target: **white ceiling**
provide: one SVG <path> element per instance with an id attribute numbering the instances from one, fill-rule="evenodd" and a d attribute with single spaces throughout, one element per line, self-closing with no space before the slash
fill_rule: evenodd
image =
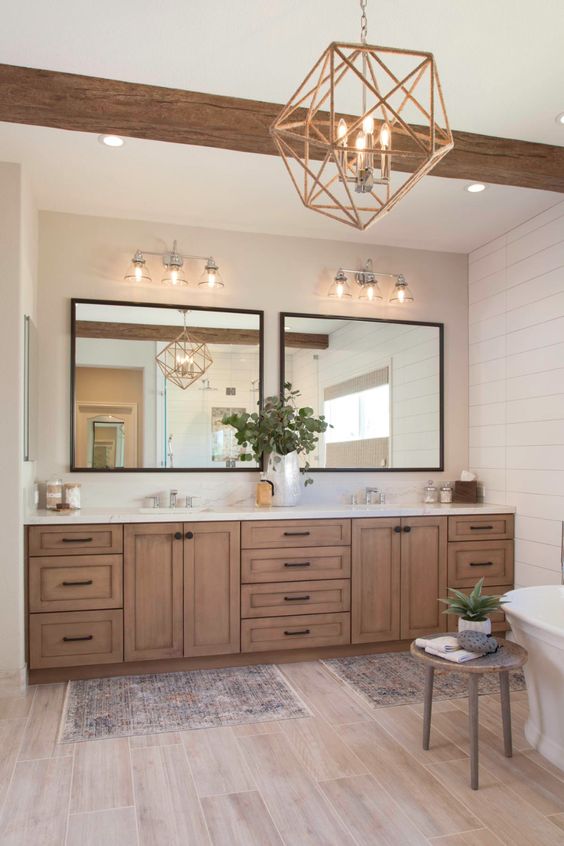
<path id="1" fill-rule="evenodd" d="M 276 158 L 130 139 L 121 150 L 104 149 L 91 135 L 0 123 L 0 160 L 23 162 L 30 174 L 38 205 L 42 209 L 173 222 L 213 227 L 466 252 L 561 200 L 561 194 L 493 186 L 481 194 L 469 195 L 460 181 L 427 177 L 385 218 L 363 234 L 303 209 L 280 163 Z M 358 3 L 352 0 L 163 0 L 158 6 L 147 0 L 98 0 L 94 3 L 59 0 L 55 3 L 23 0 L 2 3 L 0 58 L 3 62 L 280 102 L 287 99 L 330 40 L 358 40 Z M 451 123 L 456 129 L 563 145 L 564 129 L 553 120 L 564 108 L 563 0 L 537 0 L 533 10 L 529 0 L 368 0 L 370 42 L 435 52 Z"/>

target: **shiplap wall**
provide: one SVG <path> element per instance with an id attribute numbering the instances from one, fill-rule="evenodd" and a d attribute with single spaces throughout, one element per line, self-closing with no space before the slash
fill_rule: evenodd
<path id="1" fill-rule="evenodd" d="M 469 267 L 469 416 L 470 464 L 484 482 L 487 501 L 514 504 L 517 508 L 516 533 L 516 585 L 560 583 L 562 524 L 564 517 L 564 202 L 471 253 Z"/>

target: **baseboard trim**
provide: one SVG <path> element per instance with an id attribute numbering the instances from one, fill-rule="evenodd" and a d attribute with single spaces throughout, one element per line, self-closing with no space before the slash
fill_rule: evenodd
<path id="1" fill-rule="evenodd" d="M 229 654 L 229 655 L 192 658 L 160 659 L 155 660 L 86 666 L 29 670 L 29 684 L 46 684 L 71 680 L 111 677 L 192 670 L 197 669 L 212 669 L 262 664 L 302 662 L 330 658 L 379 653 L 407 651 L 412 640 L 311 648 L 270 652 Z"/>

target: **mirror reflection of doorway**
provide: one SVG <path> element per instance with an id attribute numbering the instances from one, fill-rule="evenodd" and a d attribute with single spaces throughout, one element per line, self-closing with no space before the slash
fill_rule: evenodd
<path id="1" fill-rule="evenodd" d="M 123 468 L 125 459 L 125 424 L 123 420 L 114 419 L 110 417 L 91 420 L 90 446 L 91 466 L 97 469 L 106 469 Z"/>

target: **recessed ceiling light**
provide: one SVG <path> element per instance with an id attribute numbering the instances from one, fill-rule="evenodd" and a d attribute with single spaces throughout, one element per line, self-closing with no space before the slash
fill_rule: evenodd
<path id="1" fill-rule="evenodd" d="M 124 146 L 125 141 L 119 136 L 110 134 L 108 135 L 99 135 L 98 139 L 100 143 L 106 146 L 115 148 Z"/>
<path id="2" fill-rule="evenodd" d="M 478 193 L 483 191 L 486 189 L 486 185 L 482 183 L 473 183 L 468 185 L 467 185 L 465 190 L 471 193 Z"/>
<path id="3" fill-rule="evenodd" d="M 564 112 L 563 112 L 558 115 L 557 115 L 555 119 L 556 123 L 561 124 L 559 125 L 564 125 Z"/>

